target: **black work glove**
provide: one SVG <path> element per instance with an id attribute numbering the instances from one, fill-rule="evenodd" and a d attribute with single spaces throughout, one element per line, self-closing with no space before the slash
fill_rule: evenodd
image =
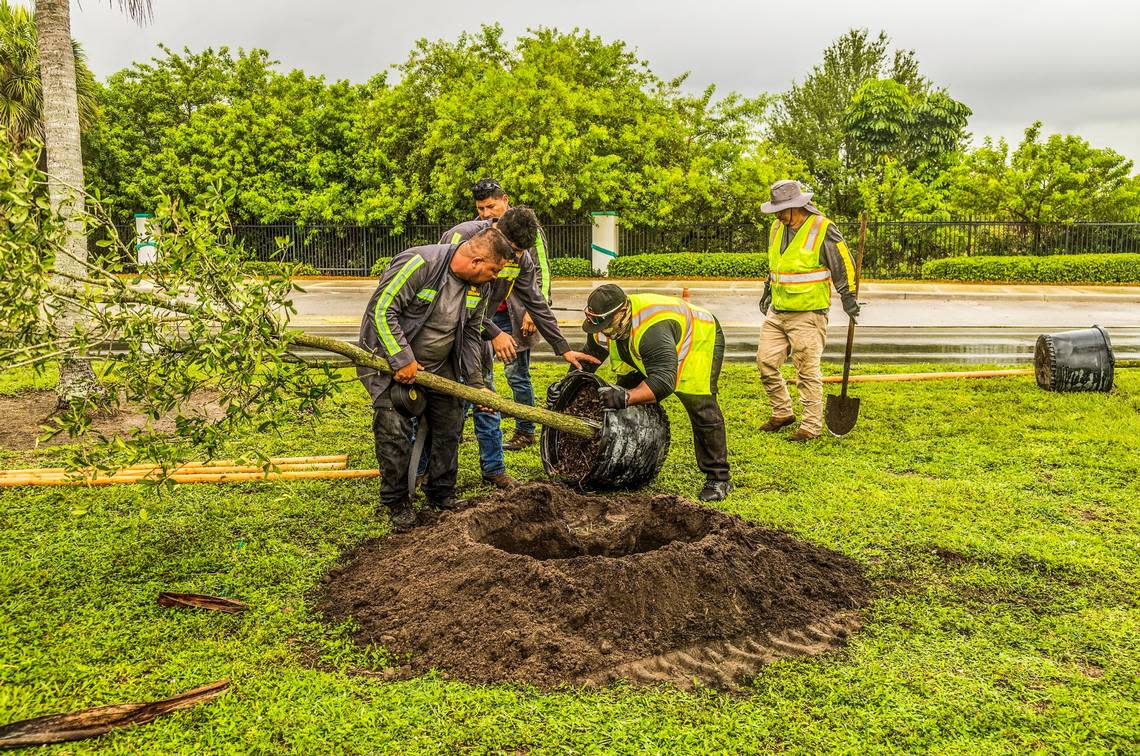
<path id="1" fill-rule="evenodd" d="M 599 388 L 598 391 L 600 402 L 604 409 L 613 410 L 625 409 L 628 405 L 629 391 L 618 386 L 608 385 Z"/>
<path id="2" fill-rule="evenodd" d="M 844 311 L 848 316 L 852 322 L 856 322 L 856 319 L 860 312 L 860 307 L 854 296 L 847 297 L 842 300 L 842 306 Z"/>
<path id="3" fill-rule="evenodd" d="M 763 315 L 766 315 L 772 303 L 772 295 L 770 285 L 766 282 L 765 284 L 763 292 L 759 302 L 759 307 Z"/>

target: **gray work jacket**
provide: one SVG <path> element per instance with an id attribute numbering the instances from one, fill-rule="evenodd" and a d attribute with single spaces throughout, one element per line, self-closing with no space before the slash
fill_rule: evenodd
<path id="1" fill-rule="evenodd" d="M 551 310 L 549 296 L 543 294 L 543 280 L 547 282 L 545 289 L 549 290 L 549 272 L 543 279 L 541 266 L 537 262 L 537 247 L 545 247 L 544 237 L 540 228 L 536 247 L 526 250 L 520 257 L 517 265 L 508 263 L 495 281 L 484 315 L 484 326 L 487 338 L 493 338 L 503 331 L 491 321 L 500 305 L 506 299 L 514 337 L 520 348 L 528 349 L 537 344 L 540 335 L 551 345 L 555 353 L 560 355 L 572 349 L 560 331 L 556 317 Z M 445 243 L 456 243 L 465 241 L 480 231 L 493 225 L 487 220 L 473 220 L 461 223 L 446 232 L 441 241 Z M 525 338 L 521 336 L 523 313 L 530 313 L 538 331 Z"/>
<path id="2" fill-rule="evenodd" d="M 441 290 L 450 269 L 450 263 L 459 245 L 439 244 L 411 248 L 397 255 L 382 275 L 379 283 L 367 306 L 360 328 L 359 345 L 362 349 L 386 358 L 393 370 L 398 370 L 416 359 L 409 345 L 431 313 L 437 292 Z M 495 281 L 478 286 L 469 285 L 456 327 L 456 338 L 451 352 L 450 365 L 453 375 L 468 385 L 482 389 L 483 314 Z M 363 366 L 357 366 L 358 376 L 371 396 L 374 406 L 392 381 L 391 376 Z"/>

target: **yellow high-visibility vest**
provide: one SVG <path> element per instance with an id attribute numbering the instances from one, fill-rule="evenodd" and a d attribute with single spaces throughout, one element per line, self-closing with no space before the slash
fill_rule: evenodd
<path id="1" fill-rule="evenodd" d="M 636 294 L 629 297 L 632 310 L 632 323 L 629 338 L 629 350 L 633 363 L 627 363 L 619 351 L 616 340 L 608 339 L 602 333 L 596 334 L 600 344 L 608 346 L 611 366 L 620 376 L 635 371 L 646 374 L 640 351 L 641 338 L 650 327 L 665 320 L 672 320 L 680 326 L 681 334 L 677 344 L 678 371 L 675 391 L 683 394 L 711 395 L 711 381 L 716 335 L 716 321 L 712 313 L 678 298 L 651 294 Z"/>
<path id="2" fill-rule="evenodd" d="M 773 308 L 783 311 L 809 311 L 829 309 L 831 298 L 831 272 L 822 262 L 822 253 L 825 237 L 832 222 L 822 215 L 812 214 L 801 226 L 789 242 L 787 248 L 781 253 L 785 225 L 777 220 L 771 226 L 769 242 L 769 276 Z M 843 247 L 841 254 L 846 263 L 850 256 Z M 854 282 L 853 270 L 848 270 L 848 280 Z"/>

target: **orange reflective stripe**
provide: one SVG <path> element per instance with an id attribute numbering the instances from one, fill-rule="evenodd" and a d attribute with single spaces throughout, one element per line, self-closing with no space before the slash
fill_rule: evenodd
<path id="1" fill-rule="evenodd" d="M 686 316 L 685 334 L 678 349 L 678 358 L 679 362 L 677 372 L 675 387 L 680 384 L 681 379 L 686 361 L 691 351 L 694 333 L 693 316 L 694 312 L 690 309 Z"/>
<path id="2" fill-rule="evenodd" d="M 826 268 L 821 268 L 813 271 L 798 273 L 777 273 L 774 280 L 780 284 L 796 284 L 821 282 L 830 280 L 832 277 L 830 270 Z"/>
<path id="3" fill-rule="evenodd" d="M 812 220 L 804 244 L 804 249 L 813 250 L 823 221 L 822 216 L 812 214 Z"/>

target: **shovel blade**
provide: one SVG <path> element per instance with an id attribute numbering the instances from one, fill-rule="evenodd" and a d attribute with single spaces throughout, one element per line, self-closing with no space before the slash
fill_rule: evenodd
<path id="1" fill-rule="evenodd" d="M 826 426 L 831 433 L 837 436 L 843 436 L 850 432 L 855 426 L 858 418 L 860 403 L 860 398 L 850 396 L 844 397 L 840 395 L 829 395 L 826 402 L 825 415 Z"/>

